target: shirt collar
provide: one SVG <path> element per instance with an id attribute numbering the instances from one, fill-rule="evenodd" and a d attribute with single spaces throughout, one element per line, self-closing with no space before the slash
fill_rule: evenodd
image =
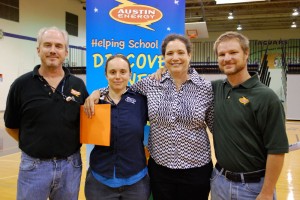
<path id="1" fill-rule="evenodd" d="M 235 87 L 241 87 L 241 86 L 245 88 L 253 88 L 256 84 L 260 82 L 257 74 L 254 74 L 254 75 L 249 78 L 249 79 Z M 229 82 L 228 83 L 228 79 L 225 79 L 223 83 L 225 84 L 223 85 L 227 84 L 231 86 Z"/>
<path id="2" fill-rule="evenodd" d="M 105 88 L 104 89 L 101 93 L 101 97 L 104 97 L 108 94 L 109 90 L 109 86 L 108 86 Z M 136 94 L 135 92 L 131 90 L 129 86 L 126 86 L 126 91 L 121 95 L 127 94 L 125 93 Z"/>
<path id="3" fill-rule="evenodd" d="M 33 77 L 37 77 L 41 76 L 38 71 L 41 66 L 40 65 L 36 65 L 33 70 Z M 64 73 L 65 74 L 64 77 L 66 77 L 70 76 L 71 72 L 70 74 L 69 68 L 68 70 L 66 67 L 63 67 Z"/>
<path id="4" fill-rule="evenodd" d="M 201 78 L 197 71 L 193 68 L 191 66 L 188 70 L 189 78 L 188 77 L 187 81 L 190 81 L 195 84 L 199 86 L 203 85 L 202 84 L 203 78 Z M 162 76 L 162 78 L 160 82 L 162 83 L 168 79 L 172 79 L 172 78 L 169 71 L 167 70 Z"/>

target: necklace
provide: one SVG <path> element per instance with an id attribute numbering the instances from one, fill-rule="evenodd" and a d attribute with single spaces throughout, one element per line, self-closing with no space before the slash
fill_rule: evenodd
<path id="1" fill-rule="evenodd" d="M 116 104 L 113 100 L 109 95 L 109 93 L 107 93 L 106 97 L 107 101 L 113 105 L 117 105 Z"/>
<path id="2" fill-rule="evenodd" d="M 77 102 L 75 98 L 73 97 L 75 96 L 70 97 L 72 96 L 67 96 L 64 94 L 64 90 L 65 82 L 66 78 L 63 79 L 63 82 L 61 87 L 61 91 L 60 91 L 56 88 L 52 86 L 41 76 L 39 76 L 39 80 L 43 82 L 45 84 L 55 92 L 61 95 L 64 100 L 68 102 L 71 101 Z"/>
<path id="3" fill-rule="evenodd" d="M 113 105 L 117 105 L 110 96 L 109 93 L 109 91 L 107 91 L 107 94 L 105 96 L 107 101 Z M 118 102 L 121 100 L 123 94 L 124 94 L 128 91 L 129 87 L 126 86 L 126 90 L 122 93 L 120 100 Z"/>

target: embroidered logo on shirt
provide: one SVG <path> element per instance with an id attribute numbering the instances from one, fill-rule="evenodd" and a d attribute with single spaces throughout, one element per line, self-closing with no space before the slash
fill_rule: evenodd
<path id="1" fill-rule="evenodd" d="M 130 97 L 126 97 L 125 101 L 130 103 L 135 104 L 136 102 L 136 100 L 135 99 Z"/>
<path id="2" fill-rule="evenodd" d="M 249 103 L 250 102 L 248 98 L 247 100 L 247 98 L 243 96 L 244 97 L 239 98 L 239 102 L 245 105 Z"/>
<path id="3" fill-rule="evenodd" d="M 71 94 L 76 95 L 74 96 L 79 97 L 81 93 L 73 89 L 71 89 Z"/>

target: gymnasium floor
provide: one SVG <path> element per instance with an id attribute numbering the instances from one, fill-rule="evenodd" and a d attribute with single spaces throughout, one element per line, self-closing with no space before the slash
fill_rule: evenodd
<path id="1" fill-rule="evenodd" d="M 4 112 L 0 112 L 0 200 L 14 200 L 16 195 L 16 189 L 18 169 L 20 160 L 20 152 L 18 148 L 17 143 L 12 139 L 9 136 L 4 130 L 3 113 Z M 293 151 L 286 155 L 284 167 L 282 171 L 281 175 L 277 184 L 277 194 L 278 200 L 300 200 L 300 150 L 296 150 L 298 151 Z M 290 144 L 297 142 L 300 135 L 300 121 L 287 121 L 287 131 Z M 85 200 L 83 189 L 85 177 L 85 173 L 83 173 L 81 183 L 80 193 L 79 200 Z M 81 151 L 83 156 L 83 169 L 86 169 L 85 149 L 86 149 L 84 144 Z M 214 157 L 213 159 L 214 163 L 215 161 Z"/>

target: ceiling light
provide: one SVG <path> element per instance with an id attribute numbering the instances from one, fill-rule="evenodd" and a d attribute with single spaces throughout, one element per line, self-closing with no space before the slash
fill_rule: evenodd
<path id="1" fill-rule="evenodd" d="M 298 16 L 299 14 L 298 10 L 299 9 L 295 8 L 294 7 L 292 15 L 294 16 Z"/>
<path id="2" fill-rule="evenodd" d="M 238 24 L 237 26 L 237 30 L 242 30 L 242 28 L 241 24 Z"/>
<path id="3" fill-rule="evenodd" d="M 296 28 L 297 26 L 296 22 L 292 22 L 291 28 Z"/>
<path id="4" fill-rule="evenodd" d="M 233 12 L 229 12 L 228 19 L 230 20 L 234 19 Z"/>

